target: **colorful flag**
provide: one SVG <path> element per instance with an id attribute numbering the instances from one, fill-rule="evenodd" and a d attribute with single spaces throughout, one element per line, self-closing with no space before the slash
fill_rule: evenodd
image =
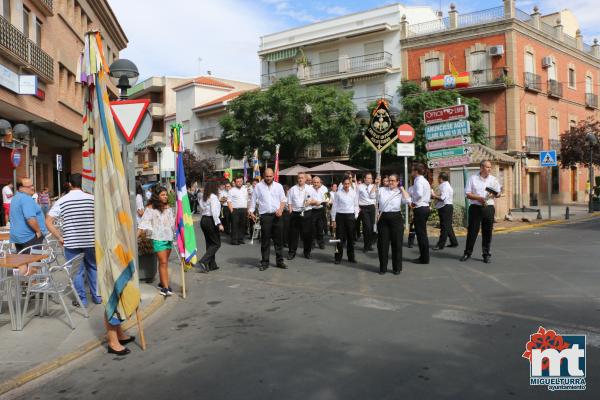
<path id="1" fill-rule="evenodd" d="M 449 59 L 449 70 L 451 75 L 455 77 L 458 77 L 459 73 L 457 69 L 455 67 L 452 61 L 452 60 Z"/>
<path id="2" fill-rule="evenodd" d="M 253 156 L 253 179 L 256 178 L 260 179 L 261 177 L 259 164 L 258 153 L 258 149 L 255 149 Z"/>
<path id="3" fill-rule="evenodd" d="M 232 168 L 228 168 L 224 170 L 224 172 L 223 176 L 231 182 L 233 181 L 233 170 Z"/>
<path id="4" fill-rule="evenodd" d="M 88 177 L 95 177 L 94 193 L 95 197 L 95 244 L 98 288 L 105 308 L 105 313 L 108 320 L 115 317 L 122 321 L 130 317 L 140 305 L 140 294 L 136 264 L 134 255 L 137 244 L 130 202 L 126 182 L 125 172 L 121 156 L 120 145 L 109 104 L 107 89 L 107 80 L 108 68 L 102 53 L 102 42 L 99 32 L 90 32 L 84 36 L 84 52 L 80 60 L 77 79 L 84 85 L 84 141 L 88 140 L 88 158 L 86 166 Z M 93 145 L 95 151 L 90 154 L 89 149 Z M 94 180 L 88 179 L 88 184 Z"/>
<path id="5" fill-rule="evenodd" d="M 243 161 L 243 178 L 244 184 L 247 183 L 248 179 L 247 166 L 248 168 L 247 158 L 248 157 L 244 156 Z"/>
<path id="6" fill-rule="evenodd" d="M 280 146 L 278 143 L 276 146 L 275 162 L 274 177 L 275 182 L 279 182 L 279 152 Z"/>
<path id="7" fill-rule="evenodd" d="M 176 151 L 176 188 L 177 192 L 176 211 L 176 218 L 175 227 L 177 244 L 180 256 L 182 257 L 188 269 L 197 262 L 197 250 L 195 234 L 190 204 L 186 184 L 185 173 L 183 163 L 183 157 L 182 153 L 184 149 L 182 126 L 181 124 L 173 124 L 171 127 L 171 136 L 173 147 Z"/>

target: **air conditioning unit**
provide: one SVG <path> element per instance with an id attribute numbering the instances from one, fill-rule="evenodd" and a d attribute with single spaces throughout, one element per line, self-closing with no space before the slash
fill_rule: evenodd
<path id="1" fill-rule="evenodd" d="M 344 79 L 341 81 L 343 89 L 349 89 L 353 87 L 353 83 L 349 80 L 348 79 Z"/>
<path id="2" fill-rule="evenodd" d="M 542 58 L 542 67 L 544 68 L 548 68 L 552 66 L 552 62 L 553 62 L 552 58 L 548 56 Z"/>
<path id="3" fill-rule="evenodd" d="M 493 57 L 494 56 L 502 56 L 504 53 L 504 46 L 502 45 L 498 45 L 494 46 L 490 46 L 488 49 L 488 54 Z"/>

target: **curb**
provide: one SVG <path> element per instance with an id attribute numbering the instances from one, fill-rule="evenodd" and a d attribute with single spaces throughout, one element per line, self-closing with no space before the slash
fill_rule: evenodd
<path id="1" fill-rule="evenodd" d="M 51 361 L 44 362 L 23 373 L 20 374 L 4 382 L 0 383 L 0 397 L 10 391 L 15 389 L 63 366 L 83 356 L 101 346 L 106 340 L 98 338 L 89 341 L 75 350 L 59 357 Z M 164 303 L 164 298 L 157 293 L 148 306 L 142 309 L 140 313 L 142 320 L 144 320 L 158 310 Z M 130 319 L 122 324 L 123 329 L 127 330 L 137 325 L 136 319 Z"/>

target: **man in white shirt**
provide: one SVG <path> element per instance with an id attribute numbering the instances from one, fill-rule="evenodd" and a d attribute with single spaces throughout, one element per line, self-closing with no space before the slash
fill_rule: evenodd
<path id="1" fill-rule="evenodd" d="M 435 207 L 437 209 L 440 223 L 440 236 L 437 244 L 432 250 L 439 250 L 443 249 L 449 237 L 451 244 L 447 247 L 458 247 L 458 243 L 453 228 L 453 189 L 448 181 L 449 179 L 447 172 L 441 172 L 438 177 L 439 187 L 439 195 L 432 193 L 431 197 L 436 200 Z"/>
<path id="2" fill-rule="evenodd" d="M 340 264 L 342 259 L 344 246 L 347 246 L 347 251 L 348 261 L 352 263 L 356 263 L 354 251 L 355 225 L 359 212 L 358 199 L 358 194 L 352 187 L 352 178 L 345 176 L 342 183 L 342 188 L 337 190 L 331 212 L 332 222 L 332 228 L 335 230 L 337 238 L 340 240 L 337 244 L 337 249 L 335 255 L 335 264 Z"/>
<path id="3" fill-rule="evenodd" d="M 327 227 L 326 207 L 328 202 L 326 197 L 328 190 L 326 186 L 322 184 L 321 178 L 319 176 L 315 176 L 312 180 L 315 194 L 315 199 L 318 203 L 313 208 L 312 215 L 313 213 L 313 226 L 314 236 L 320 249 L 324 249 L 325 247 L 324 237 Z"/>
<path id="4" fill-rule="evenodd" d="M 13 184 L 14 183 L 10 182 L 2 188 L 2 195 L 4 212 L 5 218 L 5 222 L 9 221 L 10 210 L 10 206 L 12 198 L 14 195 L 12 188 L 13 188 Z"/>
<path id="5" fill-rule="evenodd" d="M 276 256 L 276 266 L 283 269 L 287 268 L 283 260 L 282 245 L 282 233 L 281 218 L 286 201 L 286 199 L 282 185 L 273 181 L 274 173 L 272 169 L 267 168 L 264 173 L 264 179 L 255 186 L 248 211 L 250 218 L 255 220 L 254 211 L 258 208 L 260 218 L 261 234 L 261 261 L 259 270 L 264 271 L 269 267 L 270 243 L 272 238 L 274 244 Z"/>
<path id="6" fill-rule="evenodd" d="M 312 247 L 313 231 L 312 225 L 313 221 L 312 216 L 312 207 L 317 205 L 316 194 L 312 186 L 306 184 L 306 176 L 303 172 L 299 172 L 297 178 L 297 184 L 290 189 L 287 196 L 288 208 L 291 212 L 288 260 L 292 260 L 295 256 L 298 245 L 299 237 L 301 237 L 303 242 L 303 250 L 305 258 L 310 259 Z"/>
<path id="7" fill-rule="evenodd" d="M 364 245 L 363 252 L 372 251 L 372 246 L 374 242 L 375 206 L 377 194 L 377 185 L 373 183 L 373 177 L 371 173 L 366 173 L 363 177 L 364 182 L 358 185 L 358 197 L 360 211 L 359 218 L 362 223 L 362 230 L 364 241 Z"/>
<path id="8" fill-rule="evenodd" d="M 238 176 L 234 181 L 234 187 L 229 192 L 227 199 L 227 203 L 231 218 L 231 245 L 237 245 L 244 244 L 243 237 L 246 230 L 246 219 L 248 203 L 248 189 L 243 184 L 243 178 Z"/>
<path id="9" fill-rule="evenodd" d="M 420 163 L 415 163 L 412 168 L 412 175 L 414 179 L 412 198 L 415 231 L 419 248 L 420 257 L 413 260 L 414 263 L 421 264 L 429 264 L 429 245 L 427 231 L 427 223 L 430 213 L 431 188 L 429 183 L 425 177 L 426 167 Z"/>
<path id="10" fill-rule="evenodd" d="M 229 192 L 231 189 L 231 182 L 227 182 L 221 187 L 220 185 L 218 197 L 221 203 L 222 211 L 222 220 L 224 231 L 228 236 L 231 232 L 231 214 L 228 207 L 228 200 Z"/>
<path id="11" fill-rule="evenodd" d="M 497 179 L 491 175 L 491 162 L 487 160 L 480 162 L 480 172 L 470 177 L 465 187 L 465 194 L 470 204 L 468 212 L 468 230 L 466 246 L 464 254 L 459 261 L 465 261 L 470 258 L 481 226 L 482 233 L 482 254 L 484 263 L 490 263 L 491 254 L 490 249 L 495 212 L 494 199 L 500 197 L 501 193 L 501 188 Z"/>

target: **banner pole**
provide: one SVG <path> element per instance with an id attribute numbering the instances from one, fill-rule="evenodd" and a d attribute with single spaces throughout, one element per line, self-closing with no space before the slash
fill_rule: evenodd
<path id="1" fill-rule="evenodd" d="M 139 309 L 140 308 L 136 309 L 136 317 L 139 335 L 140 337 L 140 342 L 142 350 L 146 351 L 146 344 L 144 332 L 143 327 L 142 320 Z"/>

